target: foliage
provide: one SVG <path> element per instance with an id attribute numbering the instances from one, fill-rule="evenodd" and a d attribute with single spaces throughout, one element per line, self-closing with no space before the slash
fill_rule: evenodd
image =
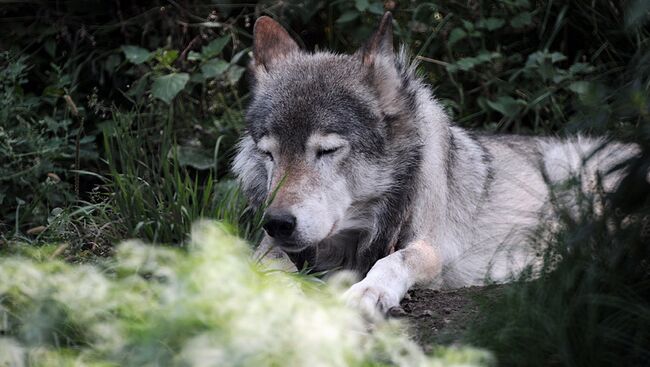
<path id="1" fill-rule="evenodd" d="M 353 50 L 365 41 L 376 25 L 378 15 L 382 13 L 381 6 L 395 14 L 396 39 L 405 45 L 421 63 L 421 70 L 436 88 L 436 96 L 445 104 L 457 123 L 490 131 L 545 134 L 568 131 L 587 131 L 625 135 L 629 128 L 639 125 L 639 119 L 624 117 L 619 122 L 607 117 L 615 113 L 611 107 L 621 95 L 640 90 L 630 78 L 630 68 L 648 70 L 647 61 L 640 60 L 638 51 L 647 48 L 650 30 L 642 15 L 648 12 L 648 2 L 636 1 L 611 2 L 606 0 L 562 2 L 517 0 L 477 1 L 422 1 L 406 3 L 391 1 L 375 1 L 323 2 L 308 0 L 282 3 L 267 10 L 302 32 L 308 47 L 314 47 Z M 313 23 L 326 25 L 325 29 L 314 29 Z M 618 89 L 610 89 L 605 85 L 618 85 Z"/>
<path id="2" fill-rule="evenodd" d="M 253 19 L 264 12 L 280 20 L 306 49 L 332 49 L 343 52 L 354 51 L 371 33 L 384 10 L 394 11 L 396 38 L 421 62 L 420 71 L 436 87 L 436 94 L 459 124 L 491 131 L 547 134 L 568 131 L 606 132 L 630 137 L 630 127 L 642 125 L 647 117 L 647 96 L 644 85 L 630 70 L 648 70 L 648 62 L 639 51 L 647 48 L 649 31 L 642 15 L 648 8 L 643 2 L 577 1 L 568 4 L 550 1 L 507 0 L 489 1 L 429 1 L 403 2 L 368 0 L 326 2 L 314 0 L 241 4 L 187 0 L 183 1 L 126 2 L 72 1 L 61 3 L 22 3 L 0 8 L 12 62 L 24 65 L 18 88 L 6 87 L 17 92 L 6 103 L 30 103 L 28 123 L 20 123 L 22 145 L 31 155 L 13 156 L 9 177 L 21 171 L 21 181 L 6 181 L 0 185 L 5 205 L 0 215 L 6 229 L 21 235 L 36 227 L 52 228 L 47 221 L 56 207 L 96 205 L 92 192 L 104 192 L 110 185 L 111 168 L 98 159 L 97 150 L 107 159 L 102 130 L 114 123 L 113 112 L 148 115 L 140 123 L 140 129 L 154 131 L 161 121 L 174 117 L 166 130 L 167 143 L 180 146 L 174 149 L 183 168 L 200 171 L 200 175 L 188 172 L 188 184 L 205 186 L 205 173 L 211 169 L 213 180 L 227 176 L 228 158 L 243 126 L 241 113 L 249 92 L 242 76 L 249 57 Z M 42 144 L 56 145 L 39 170 L 29 170 L 29 160 Z M 125 231 L 155 240 L 151 230 L 137 231 L 131 225 L 146 222 L 163 224 L 158 218 L 129 218 Z M 127 147 L 118 136 L 112 148 L 113 155 L 137 152 L 138 147 Z M 215 169 L 211 160 L 217 140 L 224 158 Z M 80 167 L 74 166 L 75 138 L 81 137 Z M 179 233 L 173 230 L 174 235 L 156 235 L 155 241 L 179 242 Z M 54 173 L 62 181 L 56 185 L 44 185 L 46 173 Z M 35 123 L 54 119 L 57 132 L 48 131 Z M 3 107 L 3 116 L 16 116 L 15 108 Z M 109 181 L 90 175 L 75 173 L 71 169 L 93 172 Z M 65 97 L 74 104 L 80 115 L 73 116 Z M 159 196 L 147 205 L 174 198 Z M 18 192 L 17 188 L 28 182 L 31 189 Z M 2 119 L 14 129 L 13 119 Z M 622 106 L 620 98 L 634 101 Z M 79 176 L 79 196 L 74 191 Z M 143 140 L 129 140 L 136 145 Z"/>
<path id="3" fill-rule="evenodd" d="M 236 64 L 248 50 L 244 47 L 233 53 L 238 42 L 235 28 L 227 25 L 205 24 L 188 41 L 182 36 L 172 41 L 166 35 L 179 34 L 173 17 L 186 19 L 176 11 L 166 12 L 163 2 L 156 13 L 145 9 L 149 4 L 116 4 L 117 8 L 105 2 L 73 2 L 62 5 L 25 3 L 2 7 L 6 38 L 12 46 L 3 61 L 3 89 L 8 96 L 1 107 L 3 133 L 9 139 L 2 148 L 3 174 L 0 191 L 2 231 L 7 236 L 11 227 L 13 236 L 37 235 L 40 240 L 57 237 L 66 238 L 67 230 L 56 234 L 53 229 L 61 229 L 60 219 L 64 218 L 94 222 L 106 219 L 119 223 L 105 205 L 110 195 L 103 195 L 104 202 L 96 202 L 108 188 L 106 178 L 111 172 L 96 153 L 105 149 L 100 133 L 113 124 L 113 112 L 155 114 L 164 120 L 166 111 L 173 111 L 174 120 L 166 140 L 181 146 L 176 149 L 181 166 L 201 170 L 211 169 L 220 178 L 225 175 L 227 163 L 215 167 L 206 165 L 202 157 L 211 156 L 218 140 L 225 157 L 234 144 L 242 127 L 239 83 L 245 68 Z M 101 217 L 60 215 L 67 213 L 92 212 L 96 214 L 102 205 Z M 136 41 L 132 32 L 141 33 L 143 29 L 152 29 L 146 36 Z M 157 119 L 149 118 L 150 125 L 143 128 L 151 133 L 157 124 Z M 123 153 L 137 151 L 140 141 L 130 139 L 136 146 L 125 148 Z M 134 17 L 116 27 L 113 21 L 125 16 Z M 193 186 L 204 186 L 205 180 L 194 181 L 193 176 L 187 176 Z M 167 242 L 177 242 L 178 236 L 155 239 Z M 121 233 L 136 233 L 135 228 L 128 228 Z M 112 231 L 105 235 L 114 236 L 119 232 Z M 146 222 L 157 222 L 152 217 Z"/>
<path id="4" fill-rule="evenodd" d="M 406 336 L 400 336 L 400 327 L 395 323 L 378 324 L 375 330 L 368 332 L 360 315 L 342 305 L 335 288 L 325 287 L 282 272 L 262 272 L 250 261 L 247 245 L 217 226 L 204 222 L 195 227 L 187 253 L 167 248 L 153 248 L 134 241 L 122 243 L 117 250 L 116 256 L 101 266 L 69 265 L 51 258 L 45 262 L 16 257 L 0 259 L 0 319 L 4 320 L 0 342 L 0 363 L 12 365 L 47 366 L 55 365 L 136 366 L 152 363 L 163 366 L 405 366 L 474 366 L 490 364 L 491 358 L 487 352 L 469 348 L 440 350 L 435 357 L 426 357 Z"/>
<path id="5" fill-rule="evenodd" d="M 17 234 L 22 227 L 30 228 L 46 221 L 52 209 L 68 205 L 74 201 L 73 187 L 68 180 L 72 175 L 69 168 L 74 168 L 75 157 L 80 156 L 84 159 L 97 159 L 97 154 L 93 144 L 95 136 L 91 135 L 80 136 L 79 123 L 56 102 L 56 98 L 46 95 L 39 97 L 25 91 L 31 66 L 27 58 L 8 52 L 1 52 L 0 58 L 0 231 L 14 230 Z M 57 74 L 55 83 L 49 86 L 46 93 L 64 93 L 67 76 L 59 74 L 60 70 L 53 67 Z M 37 113 L 44 109 L 47 113 Z"/>

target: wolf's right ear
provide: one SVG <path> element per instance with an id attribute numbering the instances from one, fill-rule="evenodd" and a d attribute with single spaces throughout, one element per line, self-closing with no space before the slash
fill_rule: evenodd
<path id="1" fill-rule="evenodd" d="M 386 12 L 383 16 L 377 29 L 365 45 L 360 49 L 363 64 L 367 66 L 372 66 L 378 57 L 384 57 L 393 58 L 394 56 L 393 46 L 392 15 L 390 12 Z"/>
<path id="2" fill-rule="evenodd" d="M 262 67 L 268 70 L 271 65 L 279 60 L 283 59 L 291 53 L 299 51 L 299 47 L 296 43 L 282 26 L 268 16 L 261 16 L 255 23 L 253 32 L 254 36 L 253 46 L 254 64 L 255 67 Z"/>

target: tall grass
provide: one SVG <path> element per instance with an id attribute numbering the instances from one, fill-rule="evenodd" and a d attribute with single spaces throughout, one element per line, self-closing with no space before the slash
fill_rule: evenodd
<path id="1" fill-rule="evenodd" d="M 110 203 L 113 212 L 126 236 L 146 239 L 155 243 L 182 243 L 192 223 L 201 218 L 214 218 L 230 225 L 243 238 L 256 239 L 259 235 L 259 216 L 247 209 L 246 202 L 234 181 L 227 178 L 218 179 L 217 168 L 228 162 L 221 156 L 219 140 L 215 144 L 212 157 L 208 157 L 207 169 L 198 171 L 188 164 L 184 165 L 180 155 L 184 153 L 176 142 L 173 127 L 173 110 L 167 114 L 151 113 L 123 113 L 115 110 L 112 122 L 104 132 L 104 144 L 110 175 L 108 187 L 112 193 Z M 183 159 L 191 164 L 192 156 Z"/>

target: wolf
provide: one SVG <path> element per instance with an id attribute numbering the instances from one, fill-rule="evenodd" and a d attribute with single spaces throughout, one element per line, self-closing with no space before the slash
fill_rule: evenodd
<path id="1" fill-rule="evenodd" d="M 386 12 L 373 36 L 355 54 L 340 54 L 324 51 L 310 53 L 301 49 L 282 26 L 267 16 L 259 17 L 254 26 L 253 57 L 250 66 L 252 97 L 246 114 L 247 128 L 239 143 L 232 168 L 252 206 L 268 204 L 264 213 L 265 236 L 258 249 L 257 257 L 289 259 L 294 265 L 318 272 L 345 269 L 355 272 L 362 279 L 346 292 L 346 300 L 367 312 L 386 313 L 397 307 L 408 290 L 416 285 L 443 288 L 453 288 L 482 284 L 486 281 L 504 281 L 537 260 L 535 249 L 529 245 L 531 232 L 551 216 L 549 184 L 562 182 L 578 171 L 583 173 L 585 189 L 595 189 L 598 176 L 639 151 L 633 146 L 620 143 L 603 144 L 604 139 L 535 137 L 483 134 L 456 127 L 417 72 L 404 49 L 396 54 L 393 47 L 391 14 Z M 602 186 L 607 190 L 616 186 L 616 177 L 606 178 Z"/>

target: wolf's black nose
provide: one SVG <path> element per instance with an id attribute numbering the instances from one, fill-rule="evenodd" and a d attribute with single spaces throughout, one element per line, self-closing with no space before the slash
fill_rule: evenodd
<path id="1" fill-rule="evenodd" d="M 288 239 L 294 231 L 296 224 L 296 217 L 286 211 L 270 209 L 266 211 L 263 227 L 269 236 L 281 240 Z"/>

